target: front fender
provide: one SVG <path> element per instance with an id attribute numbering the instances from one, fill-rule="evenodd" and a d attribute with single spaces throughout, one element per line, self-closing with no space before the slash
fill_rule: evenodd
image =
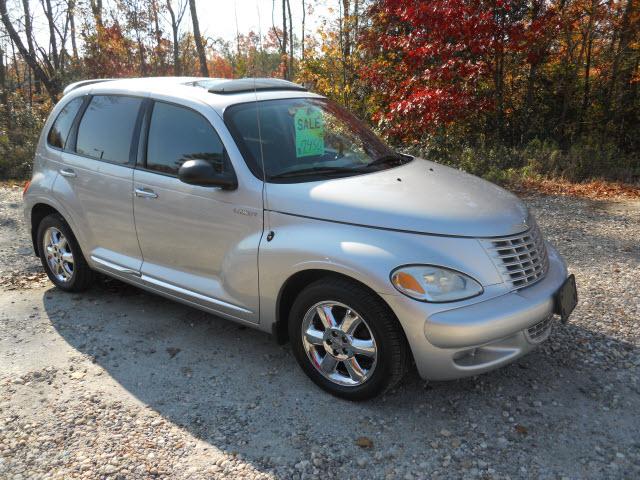
<path id="1" fill-rule="evenodd" d="M 446 266 L 469 274 L 486 287 L 503 283 L 500 275 L 479 242 L 472 238 L 455 238 L 394 231 L 320 220 L 267 211 L 266 225 L 275 233 L 272 240 L 262 239 L 259 252 L 259 269 L 261 328 L 268 332 L 277 320 L 277 305 L 281 288 L 291 276 L 304 270 L 326 270 L 344 275 L 360 282 L 382 295 L 400 295 L 390 282 L 390 272 L 402 264 L 430 264 Z"/>

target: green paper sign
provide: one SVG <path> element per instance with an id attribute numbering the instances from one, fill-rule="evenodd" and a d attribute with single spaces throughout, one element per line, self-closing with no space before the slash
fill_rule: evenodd
<path id="1" fill-rule="evenodd" d="M 321 109 L 313 107 L 299 108 L 294 115 L 296 150 L 296 157 L 299 158 L 309 156 L 324 155 L 324 121 Z"/>

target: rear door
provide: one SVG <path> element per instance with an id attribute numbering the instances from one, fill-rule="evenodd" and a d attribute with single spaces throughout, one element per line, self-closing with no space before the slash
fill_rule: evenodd
<path id="1" fill-rule="evenodd" d="M 136 151 L 132 146 L 138 130 L 143 99 L 139 97 L 120 95 L 93 95 L 88 101 L 83 112 L 79 115 L 66 143 L 65 150 L 61 153 L 62 167 L 54 189 L 80 229 L 79 235 L 85 255 L 92 264 L 116 274 L 137 274 L 143 261 L 137 239 L 133 217 L 133 175 Z"/>
<path id="2" fill-rule="evenodd" d="M 224 128 L 221 118 L 210 107 L 196 104 L 189 107 L 161 101 L 150 102 L 141 137 L 139 163 L 134 175 L 134 205 L 136 229 L 144 260 L 142 267 L 142 280 L 167 294 L 227 316 L 251 322 L 258 322 L 259 297 L 257 263 L 258 247 L 263 229 L 262 200 L 261 191 L 246 188 L 239 177 L 239 188 L 230 192 L 214 187 L 203 187 L 185 184 L 177 178 L 178 168 L 188 159 L 202 159 L 212 162 L 217 169 L 234 169 L 217 129 Z"/>

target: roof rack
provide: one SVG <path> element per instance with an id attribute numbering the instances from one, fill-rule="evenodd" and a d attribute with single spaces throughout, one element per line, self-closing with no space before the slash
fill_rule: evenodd
<path id="1" fill-rule="evenodd" d="M 116 80 L 112 78 L 107 78 L 105 79 L 92 79 L 80 81 L 72 83 L 65 87 L 63 91 L 63 96 L 70 92 L 80 87 L 93 84 Z"/>
<path id="2" fill-rule="evenodd" d="M 274 91 L 281 90 L 308 91 L 304 86 L 286 80 L 271 78 L 244 78 L 240 79 L 223 80 L 207 81 L 194 82 L 195 85 L 205 88 L 211 93 L 222 94 L 230 94 L 257 91 Z"/>

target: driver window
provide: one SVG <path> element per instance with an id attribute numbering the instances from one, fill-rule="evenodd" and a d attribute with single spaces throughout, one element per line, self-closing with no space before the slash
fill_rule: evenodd
<path id="1" fill-rule="evenodd" d="M 174 105 L 161 102 L 155 102 L 152 113 L 149 128 L 146 161 L 146 168 L 152 170 L 171 175 L 177 175 L 179 167 L 186 161 L 193 159 L 201 159 L 209 162 L 221 173 L 230 166 L 226 165 L 223 144 L 215 131 L 207 119 L 192 110 Z"/>

